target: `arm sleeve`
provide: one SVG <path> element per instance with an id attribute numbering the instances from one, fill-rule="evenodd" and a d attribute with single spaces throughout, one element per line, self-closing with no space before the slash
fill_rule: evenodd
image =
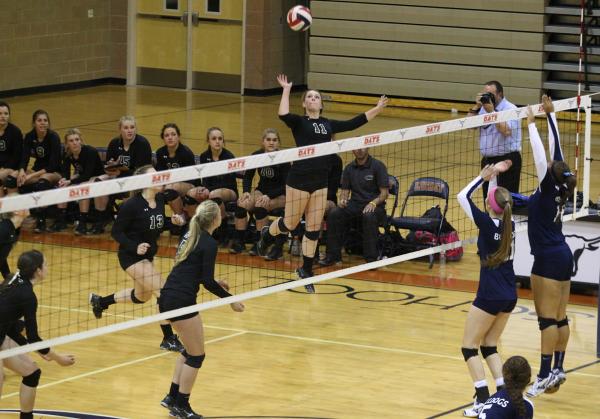
<path id="1" fill-rule="evenodd" d="M 117 146 L 116 147 L 116 143 L 111 140 L 107 148 L 105 158 L 105 162 L 107 162 L 112 159 L 116 161 L 118 157 L 116 150 Z"/>
<path id="2" fill-rule="evenodd" d="M 214 277 L 214 270 L 217 253 L 217 247 L 215 242 L 213 244 L 206 247 L 203 253 L 202 265 L 203 269 L 203 276 L 202 283 L 207 290 L 218 297 L 224 298 L 232 295 L 228 292 L 217 283 Z"/>
<path id="3" fill-rule="evenodd" d="M 484 218 L 487 215 L 479 209 L 473 202 L 471 197 L 474 192 L 483 184 L 483 179 L 478 176 L 465 187 L 457 196 L 458 201 L 460 205 L 469 218 L 479 227 Z"/>
<path id="4" fill-rule="evenodd" d="M 530 123 L 528 127 L 531 145 L 538 178 L 539 182 L 541 183 L 546 175 L 548 169 L 548 165 L 547 161 L 546 154 L 542 141 L 540 137 L 535 123 Z"/>
<path id="5" fill-rule="evenodd" d="M 53 132 L 50 143 L 50 155 L 49 162 L 48 166 L 46 170 L 51 173 L 56 172 L 61 172 L 61 161 L 62 153 L 60 139 L 57 134 Z"/>
<path id="6" fill-rule="evenodd" d="M 552 156 L 552 159 L 556 161 L 563 161 L 564 159 L 560 143 L 560 139 L 558 130 L 558 126 L 555 113 L 550 113 L 552 114 L 547 115 L 548 123 L 548 128 L 549 132 L 548 137 L 550 156 Z"/>
<path id="7" fill-rule="evenodd" d="M 256 172 L 256 169 L 249 169 L 245 171 L 242 183 L 243 191 L 243 193 L 250 192 L 251 190 L 253 178 Z"/>
<path id="8" fill-rule="evenodd" d="M 331 125 L 333 133 L 349 131 L 356 129 L 360 127 L 368 122 L 366 114 L 362 113 L 353 118 L 349 120 L 344 121 L 330 120 Z"/>
<path id="9" fill-rule="evenodd" d="M 118 213 L 112 228 L 111 235 L 125 250 L 136 252 L 137 250 L 138 243 L 128 238 L 126 231 L 126 226 L 134 222 L 135 222 L 135 209 L 128 205 L 126 201 L 121 207 Z"/>
<path id="10" fill-rule="evenodd" d="M 41 342 L 42 340 L 38 333 L 38 329 L 36 316 L 37 308 L 37 299 L 31 290 L 32 295 L 26 299 L 25 303 L 24 312 L 25 327 L 27 338 L 28 343 Z M 49 347 L 44 349 L 37 351 L 42 354 L 46 354 L 50 351 Z"/>
<path id="11" fill-rule="evenodd" d="M 127 176 L 132 176 L 136 169 L 145 165 L 152 165 L 152 151 L 149 143 L 145 139 L 143 140 L 138 139 L 135 141 L 140 140 L 135 150 L 135 153 L 132 157 L 132 166 L 125 172 Z"/>
<path id="12" fill-rule="evenodd" d="M 18 168 L 22 160 L 23 148 L 23 137 L 22 133 L 19 129 L 15 129 L 15 134 L 13 140 L 14 141 L 12 154 L 8 162 L 7 167 L 14 168 Z"/>
<path id="13" fill-rule="evenodd" d="M 279 115 L 279 119 L 285 123 L 289 128 L 294 129 L 301 121 L 302 117 L 298 115 L 290 113 L 289 113 L 285 115 Z"/>
<path id="14" fill-rule="evenodd" d="M 168 169 L 166 165 L 165 160 L 163 157 L 163 155 L 157 152 L 156 153 L 156 162 L 155 169 L 158 171 L 163 171 Z"/>

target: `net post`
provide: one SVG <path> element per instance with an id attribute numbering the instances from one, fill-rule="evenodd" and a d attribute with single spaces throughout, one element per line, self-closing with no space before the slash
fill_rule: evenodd
<path id="1" fill-rule="evenodd" d="M 598 280 L 599 280 L 598 287 L 598 291 L 597 295 L 598 295 L 597 316 L 597 345 L 596 354 L 597 358 L 600 358 L 600 271 L 599 269 Z"/>

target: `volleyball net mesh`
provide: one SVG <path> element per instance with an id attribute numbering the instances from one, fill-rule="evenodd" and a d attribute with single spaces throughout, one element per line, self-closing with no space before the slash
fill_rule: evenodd
<path id="1" fill-rule="evenodd" d="M 220 301 L 203 289 L 198 298 L 199 305 L 182 309 L 175 313 L 159 313 L 154 299 L 142 305 L 118 304 L 111 306 L 99 321 L 94 317 L 88 301 L 90 292 L 105 295 L 133 285 L 132 281 L 119 265 L 116 252 L 118 247 L 108 232 L 98 236 L 75 236 L 72 229 L 65 232 L 36 234 L 32 231 L 34 220 L 28 219 L 23 224 L 20 238 L 8 259 L 9 266 L 15 271 L 18 257 L 25 250 L 36 249 L 44 253 L 50 272 L 42 285 L 37 286 L 39 335 L 46 341 L 0 352 L 0 359 L 16 354 L 138 326 L 174 316 L 286 290 L 376 268 L 386 269 L 390 266 L 444 251 L 462 242 L 409 250 L 415 232 L 400 229 L 393 235 L 388 218 L 380 224 L 378 237 L 361 237 L 360 222 L 350 222 L 345 225 L 343 264 L 320 268 L 315 265 L 313 278 L 298 280 L 294 272 L 303 260 L 291 251 L 295 240 L 292 234 L 284 245 L 282 259 L 271 261 L 247 253 L 231 254 L 226 246 L 219 249 L 215 277 L 227 280 L 234 296 Z M 446 218 L 463 241 L 472 240 L 477 234 L 476 228 L 460 208 L 455 197 L 481 170 L 481 156 L 479 138 L 482 127 L 503 121 L 518 120 L 522 131 L 520 193 L 528 196 L 538 185 L 527 129 L 525 107 L 514 110 L 457 119 L 343 139 L 307 147 L 289 149 L 167 171 L 4 198 L 0 203 L 0 212 L 4 214 L 24 208 L 49 207 L 61 203 L 137 190 L 147 187 L 221 175 L 319 156 L 336 154 L 341 157 L 344 167 L 354 160 L 353 150 L 368 149 L 371 156 L 384 163 L 390 176 L 398 181 L 398 188 L 391 188 L 386 204 L 387 218 L 400 215 L 408 189 L 414 180 L 422 177 L 443 179 L 450 189 Z M 579 113 L 577 97 L 554 102 L 565 159 L 577 176 L 581 200 L 573 216 L 585 215 L 589 198 L 589 156 L 591 132 L 591 98 L 585 95 L 581 99 Z M 172 268 L 179 237 L 165 232 L 159 239 L 159 250 L 153 262 L 164 280 Z M 350 249 L 349 238 L 358 238 L 364 244 L 367 239 L 377 241 L 379 260 L 367 264 L 358 249 Z M 419 216 L 437 203 L 427 196 L 407 200 L 404 210 L 405 215 Z M 547 145 L 548 128 L 541 105 L 533 105 L 538 131 Z M 327 252 L 327 239 L 325 230 L 315 260 Z M 250 220 L 247 249 L 258 236 Z M 389 244 L 400 240 L 408 250 L 389 250 Z M 233 215 L 229 214 L 227 231 L 233 236 Z M 483 195 L 479 193 L 473 199 L 483 208 Z M 298 239 L 303 235 L 301 226 L 294 234 Z M 442 209 L 446 202 L 439 200 Z"/>

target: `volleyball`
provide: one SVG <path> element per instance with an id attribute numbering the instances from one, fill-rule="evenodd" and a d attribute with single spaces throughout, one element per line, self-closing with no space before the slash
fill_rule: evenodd
<path id="1" fill-rule="evenodd" d="M 311 26 L 312 22 L 312 16 L 310 11 L 311 10 L 304 6 L 298 5 L 293 7 L 288 11 L 287 16 L 287 22 L 289 27 L 294 31 L 305 31 Z"/>

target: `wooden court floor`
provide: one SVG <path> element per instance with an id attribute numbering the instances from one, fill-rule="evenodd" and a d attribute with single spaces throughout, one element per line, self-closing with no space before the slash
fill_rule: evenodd
<path id="1" fill-rule="evenodd" d="M 192 395 L 192 405 L 207 417 L 252 418 L 403 418 L 458 417 L 474 392 L 459 349 L 465 316 L 477 285 L 478 264 L 471 247 L 461 262 L 428 270 L 425 263 L 413 262 L 333 280 L 317 286 L 317 295 L 308 295 L 299 289 L 248 301 L 246 313 L 235 313 L 226 307 L 203 313 L 207 339 L 207 358 Z M 10 100 L 13 121 L 26 131 L 32 111 L 41 107 L 49 111 L 53 127 L 62 135 L 67 127 L 80 126 L 87 143 L 103 147 L 116 135 L 119 116 L 132 113 L 138 120 L 138 131 L 150 140 L 154 150 L 161 144 L 158 134 L 163 123 L 176 122 L 182 129 L 183 141 L 197 153 L 205 150 L 205 128 L 215 125 L 223 127 L 228 146 L 238 157 L 256 150 L 263 128 L 273 125 L 280 129 L 284 146 L 292 146 L 290 133 L 276 118 L 278 97 L 261 98 L 149 88 L 101 87 L 71 92 L 22 97 Z M 37 358 L 43 369 L 36 409 L 79 412 L 123 418 L 167 418 L 168 412 L 158 405 L 169 386 L 175 355 L 159 351 L 160 329 L 154 325 L 67 345 L 57 350 L 76 354 L 77 364 L 65 369 Z M 26 233 L 14 253 L 27 248 L 41 248 L 50 258 L 50 278 L 38 288 L 43 329 L 50 335 L 77 331 L 149 314 L 155 309 L 149 304 L 142 308 L 118 307 L 98 323 L 85 305 L 89 291 L 109 292 L 131 284 L 119 267 L 110 237 L 73 239 L 69 233 L 39 237 Z M 600 418 L 600 399 L 593 395 L 600 384 L 600 364 L 595 356 L 597 314 L 594 297 L 574 296 L 569 309 L 572 331 L 565 367 L 571 371 L 566 384 L 555 395 L 544 395 L 535 400 L 537 418 Z M 261 287 L 289 279 L 298 259 L 289 259 L 270 266 L 247 256 L 232 257 L 225 252 L 219 255 L 219 275 L 231 281 L 238 293 L 258 283 Z M 539 334 L 530 294 L 520 289 L 520 300 L 498 348 L 504 358 L 518 353 L 527 357 L 535 371 L 538 366 Z M 375 132 L 449 119 L 451 114 L 410 112 L 404 117 L 380 117 L 357 132 Z M 17 407 L 19 378 L 7 372 L 0 411 Z M 167 250 L 156 262 L 165 276 L 172 263 Z M 592 197 L 600 191 L 597 175 L 592 186 Z M 50 412 L 37 417 L 74 417 Z M 328 116 L 342 118 L 349 115 L 329 112 Z M 163 244 L 173 244 L 167 235 Z"/>

